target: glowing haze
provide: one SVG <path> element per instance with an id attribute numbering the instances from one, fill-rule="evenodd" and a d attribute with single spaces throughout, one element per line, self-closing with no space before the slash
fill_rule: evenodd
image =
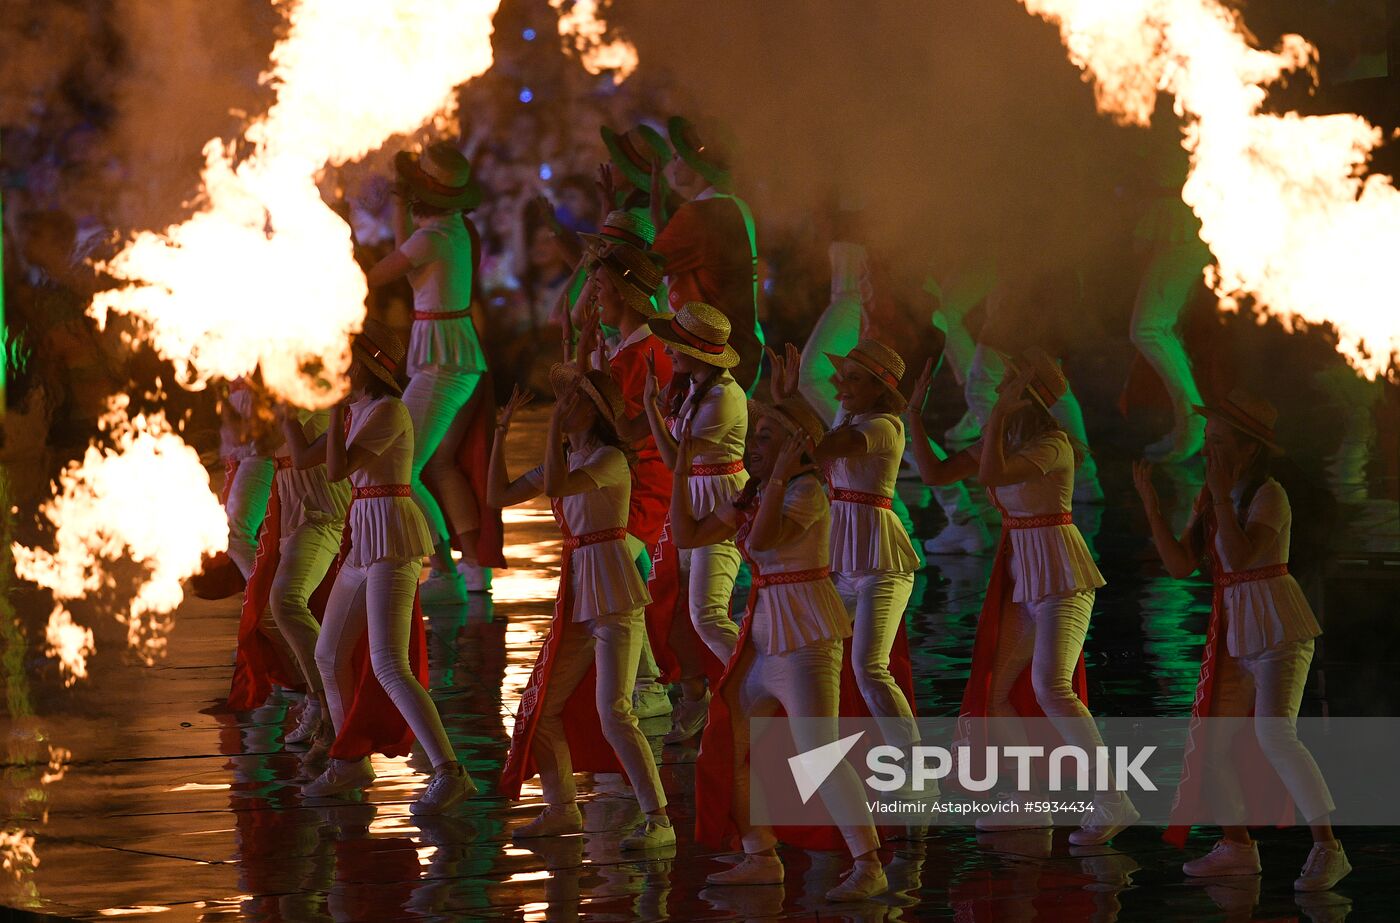
<path id="1" fill-rule="evenodd" d="M 1362 174 L 1373 150 L 1383 141 L 1381 131 L 1356 114 L 1313 116 L 1261 113 L 1267 86 L 1283 75 L 1311 67 L 1317 52 L 1302 36 L 1286 35 L 1276 51 L 1252 48 L 1238 16 L 1214 0 L 1021 0 L 1028 11 L 1058 25 L 1071 60 L 1093 81 L 1099 108 L 1124 124 L 1147 125 L 1160 92 L 1170 93 L 1185 124 L 1184 143 L 1193 164 L 1182 195 L 1202 221 L 1202 236 L 1217 260 L 1207 277 L 1228 310 L 1250 299 L 1259 314 L 1277 317 L 1288 329 L 1325 324 L 1335 329 L 1339 353 L 1369 378 L 1387 374 L 1400 356 L 1400 267 L 1393 255 L 1400 242 L 1400 197 L 1389 176 Z"/>
<path id="2" fill-rule="evenodd" d="M 619 84 L 626 80 L 635 70 L 639 62 L 638 52 L 632 43 L 619 37 L 607 37 L 607 23 L 597 17 L 598 0 L 550 0 L 551 5 L 559 14 L 558 27 L 561 38 L 575 49 L 584 68 L 591 74 L 599 74 L 611 70 L 613 82 Z"/>

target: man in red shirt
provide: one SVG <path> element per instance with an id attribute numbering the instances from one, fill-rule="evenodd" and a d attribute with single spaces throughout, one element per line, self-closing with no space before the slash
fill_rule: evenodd
<path id="1" fill-rule="evenodd" d="M 685 201 L 666 222 L 661 220 L 660 176 L 652 176 L 652 220 L 660 229 L 653 250 L 665 259 L 670 309 L 675 311 L 688 302 L 703 302 L 717 307 L 730 319 L 732 333 L 730 340 L 742 360 L 733 371 L 734 379 L 751 395 L 759 377 L 764 340 L 757 314 L 758 289 L 756 231 L 747 203 L 732 194 L 730 153 L 717 137 L 701 139 L 692 123 L 677 115 L 667 125 L 675 153 L 665 172 L 672 188 Z M 717 129 L 707 129 L 707 135 L 717 135 Z"/>

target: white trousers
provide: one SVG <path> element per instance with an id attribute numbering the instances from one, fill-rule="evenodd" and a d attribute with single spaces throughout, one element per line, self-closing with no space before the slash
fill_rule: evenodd
<path id="1" fill-rule="evenodd" d="M 732 540 L 698 548 L 681 550 L 679 561 L 680 576 L 688 581 L 690 617 L 699 637 L 721 662 L 727 664 L 737 646 L 739 627 L 730 614 L 730 605 L 742 557 Z"/>
<path id="2" fill-rule="evenodd" d="M 368 646 L 373 673 L 422 746 L 435 767 L 457 760 L 434 703 L 409 666 L 409 645 L 413 604 L 422 565 L 420 560 L 404 562 L 378 561 L 366 567 L 342 566 L 330 595 L 314 654 L 336 731 L 344 727 L 346 699 L 356 680 L 350 660 L 356 645 L 368 631 Z"/>
<path id="3" fill-rule="evenodd" d="M 834 423 L 839 409 L 835 386 L 832 380 L 836 370 L 826 353 L 843 356 L 856 346 L 860 335 L 862 304 L 859 292 L 844 292 L 833 298 L 816 322 L 803 348 L 799 370 L 799 392 L 823 418 L 829 427 Z"/>
<path id="4" fill-rule="evenodd" d="M 854 622 L 851 659 L 860 692 L 873 718 L 897 719 L 898 737 L 886 740 L 893 745 L 904 746 L 917 740 L 919 735 L 910 704 L 891 674 L 889 668 L 892 647 L 913 588 L 913 573 L 866 572 L 856 574 L 835 574 L 834 584 Z"/>
<path id="5" fill-rule="evenodd" d="M 1009 696 L 1018 677 L 1029 664 L 1036 701 L 1065 743 L 1083 748 L 1090 753 L 1103 742 L 1090 713 L 1074 691 L 1072 680 L 1086 637 L 1095 596 L 1093 590 L 1082 590 L 1065 595 L 1045 597 L 1026 603 L 1004 602 L 987 711 L 991 718 L 1016 718 Z M 1005 745 L 1025 745 L 1025 731 L 1016 720 L 996 723 Z"/>
<path id="6" fill-rule="evenodd" d="M 1315 645 L 1314 639 L 1277 645 L 1258 654 L 1236 658 L 1222 651 L 1217 663 L 1213 716 L 1223 718 L 1244 717 L 1254 710 L 1254 730 L 1262 751 L 1284 784 L 1303 817 L 1310 823 L 1324 817 L 1336 809 L 1330 791 L 1312 755 L 1296 736 L 1296 721 Z M 1210 726 L 1217 729 L 1208 740 L 1208 758 L 1211 803 L 1225 825 L 1244 824 L 1243 800 L 1238 769 L 1230 758 L 1229 735 L 1233 721 Z"/>
<path id="7" fill-rule="evenodd" d="M 733 799 L 734 818 L 741 833 L 744 852 L 754 854 L 774 847 L 778 843 L 771 827 L 750 823 L 750 719 L 774 717 L 780 707 L 789 718 L 829 719 L 825 721 L 803 721 L 792 724 L 797 752 L 805 752 L 837 740 L 842 649 L 842 641 L 834 639 L 810 644 L 791 652 L 771 656 L 748 648 L 738 668 L 738 683 L 730 688 L 728 705 L 734 738 Z M 865 795 L 856 771 L 843 760 L 818 791 L 834 818 L 850 811 L 852 804 L 865 804 Z M 860 825 L 839 827 L 851 855 L 859 856 L 879 847 L 879 838 L 872 821 Z"/>
<path id="8" fill-rule="evenodd" d="M 310 690 L 318 695 L 324 688 L 315 658 L 315 651 L 321 627 L 309 609 L 309 599 L 328 572 L 340 548 L 343 526 L 340 520 L 320 523 L 307 520 L 281 539 L 279 565 L 272 584 L 270 596 L 270 611 L 278 631 L 291 650 Z"/>
<path id="9" fill-rule="evenodd" d="M 1130 339 L 1162 380 L 1171 402 L 1177 428 L 1182 427 L 1194 412 L 1193 407 L 1202 403 L 1189 360 L 1178 331 L 1180 321 L 1210 259 L 1210 252 L 1198 242 L 1164 249 L 1154 254 L 1140 283 L 1130 324 Z"/>
<path id="10" fill-rule="evenodd" d="M 660 670 L 654 656 L 648 635 L 644 630 L 639 651 L 635 682 L 637 687 L 650 686 L 658 681 Z M 625 544 L 629 553 L 636 561 L 639 573 L 644 583 L 648 580 L 651 560 L 655 548 L 649 548 L 639 539 L 629 533 L 625 538 Z"/>
<path id="11" fill-rule="evenodd" d="M 438 366 L 422 368 L 412 377 L 402 396 L 414 424 L 414 452 L 411 483 L 415 498 L 424 514 L 436 546 L 454 537 L 479 528 L 479 512 L 468 481 L 457 466 L 455 457 L 468 421 L 462 410 L 471 398 L 483 375 L 478 372 L 463 372 Z"/>
<path id="12" fill-rule="evenodd" d="M 566 620 L 549 680 L 544 690 L 541 715 L 536 726 L 533 751 L 546 804 L 572 803 L 577 798 L 571 759 L 561 714 L 569 697 L 592 665 L 596 668 L 595 699 L 603 734 L 630 780 L 642 810 L 647 813 L 659 812 L 667 803 L 649 743 L 641 732 L 632 708 L 632 694 L 640 648 L 645 640 L 644 612 L 640 609 L 579 622 Z"/>
<path id="13" fill-rule="evenodd" d="M 266 514 L 276 467 L 271 458 L 255 456 L 240 459 L 229 488 L 225 508 L 229 526 L 229 541 L 228 554 L 246 580 L 251 577 L 256 556 L 258 534 Z"/>

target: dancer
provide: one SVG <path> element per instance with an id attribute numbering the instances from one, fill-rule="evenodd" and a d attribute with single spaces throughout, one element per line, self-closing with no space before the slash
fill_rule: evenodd
<path id="1" fill-rule="evenodd" d="M 629 447 L 616 428 L 624 411 L 620 389 L 606 373 L 557 363 L 549 375 L 557 400 L 548 428 L 544 464 L 511 481 L 505 468 L 504 445 L 514 412 L 529 400 L 518 388 L 500 416 L 490 464 L 490 503 L 505 507 L 547 494 L 565 534 L 559 593 L 551 626 L 522 699 L 501 784 L 502 794 L 517 799 L 524 780 L 539 771 L 546 807 L 536 819 L 515 832 L 515 837 L 532 838 L 581 832 L 583 820 L 575 800 L 574 771 L 625 771 L 647 818 L 622 843 L 623 849 L 642 850 L 674 845 L 676 836 L 666 812 L 666 799 L 648 740 L 641 732 L 631 704 L 640 647 L 646 637 L 642 611 L 650 599 L 625 542 L 630 489 Z"/>
<path id="2" fill-rule="evenodd" d="M 344 735 L 356 678 L 353 664 L 355 649 L 367 637 L 370 664 L 375 678 L 427 753 L 433 768 L 433 779 L 411 807 L 413 814 L 441 814 L 475 792 L 477 787 L 457 759 L 433 701 L 410 666 L 409 646 L 422 557 L 432 550 L 428 530 L 408 483 L 413 463 L 413 426 L 397 378 L 406 354 L 401 342 L 386 325 L 367 319 L 364 331 L 353 340 L 348 432 L 344 402 L 335 406 L 325 438 L 327 474 L 331 482 L 349 479 L 353 487 L 349 519 L 350 546 L 330 594 L 314 655 L 336 734 Z M 325 771 L 302 790 L 305 795 L 316 798 L 366 787 L 376 778 L 367 755 L 354 760 L 332 758 Z"/>
<path id="3" fill-rule="evenodd" d="M 747 402 L 742 389 L 729 372 L 740 360 L 729 340 L 731 329 L 725 314 L 707 304 L 692 301 L 675 314 L 651 319 L 647 325 L 663 342 L 675 374 L 669 393 L 669 408 L 662 408 L 657 375 L 648 374 L 645 411 L 662 459 L 673 472 L 680 463 L 677 453 L 678 438 L 690 437 L 692 447 L 685 486 L 690 493 L 690 511 L 701 518 L 733 502 L 748 480 L 743 458 L 748 422 Z M 731 537 L 679 549 L 679 579 L 688 583 L 689 617 L 697 635 L 721 665 L 729 662 L 737 642 L 738 627 L 730 616 L 730 604 L 741 558 Z M 682 699 L 673 716 L 673 728 L 666 740 L 667 744 L 692 739 L 705 724 L 710 698 L 700 671 L 694 666 L 681 678 Z M 689 664 L 703 663 L 702 659 L 690 658 Z"/>
<path id="4" fill-rule="evenodd" d="M 394 163 L 398 174 L 395 228 L 396 250 L 378 262 L 367 275 L 373 288 L 407 277 L 414 291 L 414 310 L 407 369 L 410 381 L 402 396 L 414 423 L 414 454 L 410 485 L 432 536 L 432 571 L 423 588 L 423 600 L 431 602 L 463 601 L 467 590 L 485 590 L 490 579 L 479 563 L 476 552 L 481 511 L 468 479 L 458 465 L 456 455 L 470 419 L 464 412 L 486 370 L 486 362 L 471 315 L 473 277 L 479 252 L 475 232 L 464 214 L 481 203 L 482 191 L 472 175 L 471 164 L 453 145 L 445 142 L 431 145 L 421 154 L 400 151 Z M 463 557 L 460 571 L 454 570 L 450 543 L 457 538 Z"/>
<path id="5" fill-rule="evenodd" d="M 1292 515 L 1286 491 L 1268 474 L 1270 453 L 1279 450 L 1273 437 L 1277 411 L 1269 402 L 1237 389 L 1221 402 L 1195 407 L 1205 418 L 1206 483 L 1183 535 L 1177 538 L 1162 513 L 1148 463 L 1135 463 L 1134 477 L 1159 554 L 1172 577 L 1185 578 L 1195 571 L 1203 554 L 1209 554 L 1215 591 L 1192 716 L 1192 731 L 1178 797 L 1178 809 L 1196 807 L 1207 784 L 1208 803 L 1219 816 L 1239 819 L 1223 826 L 1223 837 L 1208 854 L 1183 864 L 1185 875 L 1199 877 L 1260 874 L 1261 866 L 1257 847 L 1244 824 L 1243 803 L 1265 787 L 1251 784 L 1252 792 L 1242 792 L 1237 769 L 1229 758 L 1231 728 L 1205 727 L 1199 719 L 1253 717 L 1258 747 L 1311 827 L 1314 844 L 1294 888 L 1300 891 L 1329 890 L 1352 870 L 1329 822 L 1336 805 L 1312 755 L 1297 738 L 1295 724 L 1320 627 L 1288 565 Z M 1167 840 L 1183 846 L 1190 824 L 1176 818 Z"/>
<path id="6" fill-rule="evenodd" d="M 833 581 L 854 623 L 851 658 L 857 685 L 871 715 L 900 725 L 890 744 L 907 745 L 918 739 L 913 707 L 889 671 L 891 650 L 904 630 L 903 618 L 920 562 L 906 531 L 891 505 L 905 444 L 904 427 L 899 415 L 907 402 L 898 389 L 906 368 L 900 354 L 874 339 L 864 339 L 843 356 L 826 356 L 836 370 L 840 414 L 813 454 L 814 462 L 826 469 L 831 485 L 832 514 L 830 552 Z M 790 348 L 786 363 L 770 352 L 775 400 L 787 396 L 797 377 L 796 351 Z"/>
<path id="7" fill-rule="evenodd" d="M 251 383 L 240 377 L 230 383 L 221 428 L 221 446 L 226 472 L 224 499 L 229 528 L 228 556 L 234 563 L 245 582 L 251 577 L 257 550 L 259 530 L 265 518 L 274 475 L 274 469 L 268 442 L 272 434 L 271 427 L 259 427 L 257 419 L 257 401 Z"/>
<path id="8" fill-rule="evenodd" d="M 661 171 L 653 171 L 650 200 L 653 224 L 659 229 L 654 250 L 665 259 L 671 309 L 676 312 L 689 302 L 702 302 L 717 308 L 729 321 L 732 344 L 739 358 L 732 373 L 744 392 L 752 394 L 760 374 L 764 337 L 758 318 L 758 263 L 755 222 L 747 204 L 732 193 L 731 153 L 717 136 L 720 130 L 712 126 L 703 140 L 692 123 L 678 115 L 668 122 L 668 131 L 675 153 L 665 172 L 672 188 L 686 201 L 667 219 L 664 213 L 665 194 Z"/>
<path id="9" fill-rule="evenodd" d="M 1020 369 L 1007 357 L 1007 374 L 978 443 L 942 462 L 930 451 L 921 419 L 931 380 L 931 362 L 916 383 L 907 409 L 919 471 L 926 484 L 940 484 L 976 476 L 1003 515 L 1002 536 L 977 631 L 971 672 L 960 711 L 960 732 L 981 735 L 980 718 L 1048 717 L 1063 740 L 1092 754 L 1103 743 L 1087 706 L 1082 652 L 1097 588 L 1106 584 L 1070 516 L 1077 449 L 1049 411 L 1069 387 L 1055 361 L 1039 349 L 1025 352 Z M 1116 790 L 1096 795 L 1093 810 L 1069 839 L 1076 845 L 1103 844 L 1141 816 L 1125 793 Z M 1051 826 L 1049 813 L 1026 810 L 1024 792 L 1015 822 L 987 815 L 977 828 L 991 830 Z M 1026 734 L 1021 722 L 998 722 L 1008 739 L 1002 745 L 1024 745 Z"/>
<path id="10" fill-rule="evenodd" d="M 812 457 L 825 432 L 820 416 L 799 397 L 788 397 L 774 406 L 754 404 L 755 417 L 745 459 L 754 479 L 737 500 L 699 514 L 692 504 L 690 464 L 697 444 L 692 436 L 683 437 L 675 470 L 671 518 L 679 547 L 701 547 L 737 538 L 755 573 L 744 629 L 714 696 L 697 766 L 697 841 L 723 848 L 735 833 L 741 838 L 745 858 L 733 868 L 708 876 L 710 884 L 780 884 L 785 876 L 773 828 L 749 821 L 749 721 L 779 715 L 808 719 L 792 725 L 798 753 L 808 751 L 836 740 L 844 638 L 851 636 L 851 620 L 829 577 L 830 505 Z M 833 901 L 859 901 L 886 891 L 888 882 L 878 856 L 879 836 L 867 813 L 865 823 L 839 827 L 856 865 L 826 897 Z M 855 770 L 842 761 L 821 794 L 834 817 L 865 801 Z"/>

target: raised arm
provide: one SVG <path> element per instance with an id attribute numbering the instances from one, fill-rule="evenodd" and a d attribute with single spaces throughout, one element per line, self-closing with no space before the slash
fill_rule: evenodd
<path id="1" fill-rule="evenodd" d="M 984 433 L 977 478 L 984 486 L 995 487 L 1021 483 L 1040 474 L 1040 470 L 1028 459 L 1021 455 L 1006 456 L 1004 444 L 1006 421 L 1015 412 L 1030 405 L 1030 399 L 1023 396 L 1029 380 L 1029 372 L 1023 372 L 1008 385 L 1003 388 L 988 420 Z"/>
<path id="2" fill-rule="evenodd" d="M 499 509 L 525 502 L 539 495 L 542 491 L 525 477 L 509 479 L 504 455 L 506 439 L 515 412 L 530 403 L 534 396 L 517 385 L 498 417 L 488 469 L 487 502 L 491 507 Z"/>
<path id="3" fill-rule="evenodd" d="M 1207 455 L 1206 480 L 1215 516 L 1218 542 L 1224 562 L 1232 571 L 1246 570 L 1254 566 L 1261 552 L 1276 536 L 1278 529 L 1264 521 L 1252 521 L 1242 528 L 1237 518 L 1231 493 L 1240 473 L 1228 470 L 1215 454 Z"/>
<path id="4" fill-rule="evenodd" d="M 546 441 L 543 469 L 544 493 L 553 498 L 574 495 L 596 489 L 597 484 L 589 473 L 581 470 L 569 471 L 564 445 L 563 421 L 571 415 L 578 402 L 589 399 L 576 388 L 561 396 L 556 403 L 550 418 Z"/>
<path id="5" fill-rule="evenodd" d="M 684 438 L 677 448 L 679 460 L 685 463 L 674 466 L 670 519 L 673 540 L 677 548 L 686 549 L 712 545 L 733 537 L 736 531 L 735 527 L 714 513 L 698 519 L 694 516 L 690 499 L 689 485 L 692 449 L 690 438 Z"/>
<path id="6" fill-rule="evenodd" d="M 673 471 L 677 471 L 677 442 L 666 426 L 664 411 L 660 404 L 660 390 L 655 370 L 654 356 L 648 352 L 645 357 L 647 372 L 643 401 L 648 423 L 664 464 Z"/>
<path id="7" fill-rule="evenodd" d="M 771 477 L 762 490 L 760 502 L 748 535 L 748 545 L 754 551 L 767 551 L 795 540 L 807 526 L 784 517 L 787 484 L 802 468 L 802 455 L 812 448 L 809 440 L 790 435 L 780 450 Z"/>
<path id="8" fill-rule="evenodd" d="M 1179 539 L 1174 535 L 1170 525 L 1161 509 L 1159 497 L 1152 481 L 1152 465 L 1144 461 L 1135 461 L 1133 465 L 1133 476 L 1135 485 L 1143 505 L 1156 549 L 1168 574 L 1177 579 L 1183 579 L 1191 575 L 1197 568 L 1202 549 L 1197 547 L 1193 534 L 1195 530 L 1190 528 Z"/>
<path id="9" fill-rule="evenodd" d="M 340 481 L 348 477 L 350 472 L 347 457 L 345 424 L 348 410 L 346 402 L 342 401 L 336 404 L 332 411 L 330 425 L 327 431 L 326 452 L 327 478 L 332 481 Z"/>
<path id="10" fill-rule="evenodd" d="M 302 425 L 298 419 L 294 408 L 289 407 L 284 409 L 280 416 L 281 429 L 294 467 L 301 469 L 311 468 L 326 463 L 327 455 L 328 430 L 313 440 L 308 440 Z"/>
<path id="11" fill-rule="evenodd" d="M 929 486 L 941 486 L 974 477 L 978 472 L 978 463 L 968 451 L 960 452 L 950 458 L 928 437 L 923 420 L 923 414 L 932 380 L 934 361 L 930 357 L 915 384 L 904 416 L 910 431 L 915 462 L 922 481 Z"/>

